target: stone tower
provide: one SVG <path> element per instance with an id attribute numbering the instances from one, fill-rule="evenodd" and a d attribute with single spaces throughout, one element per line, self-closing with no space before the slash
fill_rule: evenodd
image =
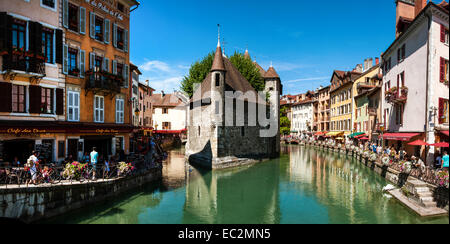
<path id="1" fill-rule="evenodd" d="M 222 135 L 222 127 L 224 126 L 225 106 L 225 81 L 226 69 L 225 69 L 222 51 L 219 38 L 215 54 L 215 55 L 211 70 L 211 89 L 210 87 L 211 95 L 211 129 L 214 130 L 213 134 L 214 138 L 211 142 L 213 157 L 218 157 L 218 154 L 221 149 L 222 144 L 218 143 L 217 137 L 218 138 Z"/>
<path id="2" fill-rule="evenodd" d="M 276 137 L 273 142 L 274 148 L 273 154 L 280 154 L 280 97 L 282 94 L 282 88 L 281 81 L 279 76 L 275 70 L 272 64 L 263 77 L 265 82 L 265 92 L 269 94 L 270 111 L 271 117 L 278 121 L 278 132 Z"/>

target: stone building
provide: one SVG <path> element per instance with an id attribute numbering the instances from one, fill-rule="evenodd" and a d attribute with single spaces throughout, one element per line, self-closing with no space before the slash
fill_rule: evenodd
<path id="1" fill-rule="evenodd" d="M 266 71 L 256 65 L 260 71 L 265 81 L 265 91 L 269 93 L 268 101 L 260 95 L 256 91 L 232 63 L 229 59 L 223 56 L 219 41 L 210 73 L 195 91 L 189 107 L 188 140 L 186 148 L 186 156 L 192 164 L 197 164 L 204 167 L 214 169 L 226 168 L 245 164 L 272 157 L 278 157 L 280 150 L 279 105 L 280 101 L 281 81 L 273 66 Z M 270 117 L 273 123 L 261 124 L 262 120 L 258 118 L 257 113 Z M 250 58 L 247 51 L 246 57 Z"/>
<path id="2" fill-rule="evenodd" d="M 152 127 L 154 128 L 154 132 L 160 134 L 165 134 L 180 135 L 186 132 L 187 122 L 187 104 L 184 100 L 179 93 L 165 94 L 164 92 L 160 94 L 153 94 L 150 98 L 150 100 L 153 105 L 152 116 L 153 116 L 152 123 Z"/>

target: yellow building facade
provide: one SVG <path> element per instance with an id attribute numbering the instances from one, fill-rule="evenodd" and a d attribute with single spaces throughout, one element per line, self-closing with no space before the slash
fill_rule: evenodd
<path id="1" fill-rule="evenodd" d="M 361 74 L 356 71 L 347 72 L 341 71 L 334 71 L 331 81 L 330 93 L 331 107 L 331 115 L 330 124 L 331 132 L 328 134 L 331 136 L 339 136 L 350 135 L 352 132 L 352 121 L 353 99 L 353 86 L 354 80 Z"/>

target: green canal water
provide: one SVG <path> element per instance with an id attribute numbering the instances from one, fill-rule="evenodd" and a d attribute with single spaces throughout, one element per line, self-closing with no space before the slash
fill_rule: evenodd
<path id="1" fill-rule="evenodd" d="M 416 215 L 397 201 L 382 193 L 382 189 L 388 182 L 365 166 L 348 157 L 315 149 L 296 146 L 284 146 L 282 156 L 278 159 L 251 166 L 221 171 L 204 171 L 185 164 L 183 150 L 172 151 L 163 171 L 164 178 L 161 182 L 149 184 L 132 192 L 127 193 L 114 200 L 84 209 L 50 220 L 51 223 L 116 224 L 277 224 L 433 224 L 441 223 L 449 224 L 449 217 L 431 218 L 422 218 Z"/>

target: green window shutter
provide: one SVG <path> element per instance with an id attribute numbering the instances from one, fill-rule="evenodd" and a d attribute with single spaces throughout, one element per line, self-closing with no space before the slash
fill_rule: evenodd
<path id="1" fill-rule="evenodd" d="M 63 19 L 63 26 L 66 28 L 70 27 L 69 26 L 69 7 L 68 0 L 63 0 L 63 15 L 62 13 Z"/>
<path id="2" fill-rule="evenodd" d="M 110 21 L 109 19 L 105 19 L 104 24 L 104 42 L 107 44 L 111 43 L 110 42 Z"/>
<path id="3" fill-rule="evenodd" d="M 68 58 L 68 45 L 63 45 L 63 73 L 67 75 L 68 73 L 68 65 L 69 67 Z"/>
<path id="4" fill-rule="evenodd" d="M 95 14 L 92 12 L 90 12 L 90 36 L 91 38 L 95 38 Z"/>
<path id="5" fill-rule="evenodd" d="M 80 16 L 79 20 L 80 26 L 79 30 L 80 34 L 85 34 L 86 32 L 86 9 L 82 7 L 80 7 Z"/>
<path id="6" fill-rule="evenodd" d="M 84 50 L 80 50 L 80 62 L 79 60 L 80 66 L 80 77 L 83 78 L 85 77 L 85 52 Z"/>
<path id="7" fill-rule="evenodd" d="M 116 49 L 117 47 L 117 26 L 114 22 L 113 27 L 113 45 Z"/>
<path id="8" fill-rule="evenodd" d="M 124 30 L 124 51 L 127 52 L 128 52 L 128 30 Z"/>

